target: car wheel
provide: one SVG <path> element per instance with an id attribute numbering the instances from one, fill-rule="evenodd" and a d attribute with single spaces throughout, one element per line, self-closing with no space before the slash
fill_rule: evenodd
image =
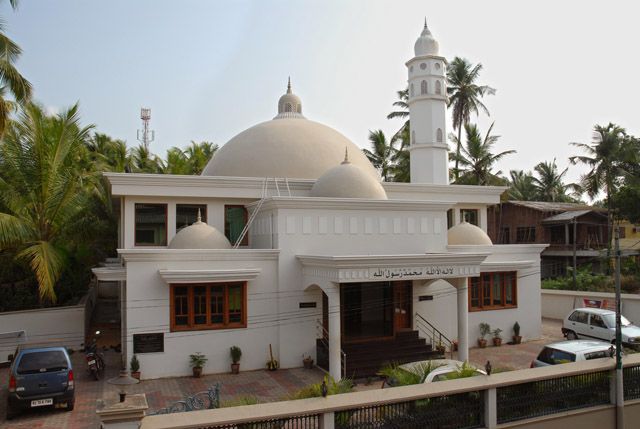
<path id="1" fill-rule="evenodd" d="M 11 408 L 12 407 L 7 406 L 6 413 L 6 420 L 12 420 L 17 414 L 17 412 Z"/>
<path id="2" fill-rule="evenodd" d="M 64 410 L 69 411 L 73 411 L 75 403 L 75 400 L 69 400 L 68 402 L 67 400 L 66 409 Z"/>
<path id="3" fill-rule="evenodd" d="M 578 338 L 578 337 L 575 332 L 571 331 L 568 331 L 566 335 L 567 340 L 577 340 Z"/>

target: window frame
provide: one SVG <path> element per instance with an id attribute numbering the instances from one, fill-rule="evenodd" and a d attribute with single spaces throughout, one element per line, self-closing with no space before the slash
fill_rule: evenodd
<path id="1" fill-rule="evenodd" d="M 170 332 L 206 330 L 239 329 L 247 327 L 247 282 L 239 282 L 219 282 L 197 283 L 173 283 L 169 285 L 170 289 Z M 175 320 L 175 288 L 179 287 L 187 287 L 187 313 L 188 321 L 187 325 L 176 325 Z M 223 323 L 211 323 L 211 287 L 224 287 L 223 298 Z M 229 322 L 229 286 L 241 286 L 241 322 Z M 206 295 L 205 293 L 206 307 L 205 311 L 206 319 L 206 323 L 202 324 L 195 324 L 194 319 L 195 315 L 194 310 L 194 289 L 197 287 L 206 287 Z"/>
<path id="2" fill-rule="evenodd" d="M 499 272 L 486 272 L 480 273 L 480 276 L 468 278 L 468 312 L 496 310 L 518 308 L 518 292 L 517 271 L 501 271 Z M 495 275 L 499 275 L 500 289 L 500 304 L 494 304 L 494 284 L 493 280 Z M 507 286 L 511 286 L 512 296 L 512 303 L 507 303 Z M 488 285 L 489 299 L 489 305 L 484 305 L 485 296 L 485 285 Z M 472 298 L 474 295 L 474 287 L 477 287 L 477 299 L 478 305 L 472 305 Z M 508 274 L 511 274 L 511 285 L 506 285 L 506 279 Z"/>
<path id="3" fill-rule="evenodd" d="M 235 242 L 231 242 L 230 233 L 227 229 L 227 208 L 242 208 L 244 211 L 244 220 L 245 226 L 248 222 L 248 212 L 247 208 L 243 205 L 233 204 L 224 204 L 224 232 L 225 236 L 230 241 L 232 246 L 235 245 Z M 249 235 L 248 230 L 239 246 L 249 246 Z"/>
<path id="4" fill-rule="evenodd" d="M 194 207 L 201 208 L 201 218 L 202 222 L 207 223 L 208 221 L 208 204 L 192 203 L 176 203 L 175 217 L 176 227 L 176 233 L 182 229 L 186 227 L 191 225 L 191 224 L 184 226 L 178 226 L 178 212 L 180 206 Z"/>
<path id="5" fill-rule="evenodd" d="M 460 208 L 460 220 L 461 222 L 466 221 L 471 224 L 477 226 L 479 226 L 480 222 L 480 210 L 476 208 Z M 470 222 L 465 219 L 465 212 L 471 212 L 475 213 L 475 224 L 474 222 Z"/>
<path id="6" fill-rule="evenodd" d="M 152 203 L 140 202 L 138 203 L 134 203 L 134 246 L 139 247 L 166 247 L 168 244 L 168 203 Z M 137 211 L 137 207 L 141 205 L 147 205 L 164 206 L 164 219 L 165 233 L 164 244 L 151 244 L 139 243 L 138 240 L 136 215 Z"/>

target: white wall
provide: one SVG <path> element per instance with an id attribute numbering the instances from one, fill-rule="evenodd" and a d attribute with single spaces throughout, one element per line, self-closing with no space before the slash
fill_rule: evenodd
<path id="1" fill-rule="evenodd" d="M 26 343 L 68 347 L 75 350 L 80 350 L 85 340 L 85 325 L 90 318 L 94 303 L 93 292 L 82 299 L 78 305 L 70 306 L 9 312 L 0 313 L 0 362 L 6 362 L 8 354 L 14 353 L 16 346 Z M 19 331 L 25 331 L 26 337 L 17 337 L 10 334 Z"/>
<path id="2" fill-rule="evenodd" d="M 615 293 L 587 292 L 559 290 L 541 290 L 542 304 L 542 317 L 557 319 L 563 319 L 575 308 L 584 307 L 584 299 L 607 300 L 611 305 L 615 305 Z M 623 315 L 628 319 L 635 324 L 640 324 L 640 295 L 626 294 L 622 294 L 621 310 Z"/>

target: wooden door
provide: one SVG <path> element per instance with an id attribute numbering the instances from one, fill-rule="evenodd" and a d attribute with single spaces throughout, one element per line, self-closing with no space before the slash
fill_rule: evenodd
<path id="1" fill-rule="evenodd" d="M 404 330 L 411 329 L 411 317 L 412 313 L 411 304 L 412 286 L 411 282 L 394 282 L 393 285 L 394 307 L 394 331 L 396 332 Z"/>

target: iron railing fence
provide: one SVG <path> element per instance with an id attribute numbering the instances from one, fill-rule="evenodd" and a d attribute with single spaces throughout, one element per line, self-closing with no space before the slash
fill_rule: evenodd
<path id="1" fill-rule="evenodd" d="M 199 429 L 317 429 L 320 427 L 319 422 L 319 415 L 301 415 L 282 418 L 259 421 L 255 421 L 244 423 L 237 423 L 222 425 L 200 427 Z"/>
<path id="2" fill-rule="evenodd" d="M 640 366 L 631 366 L 623 368 L 624 401 L 628 401 L 626 400 L 639 399 L 640 397 Z"/>
<path id="3" fill-rule="evenodd" d="M 547 415 L 575 409 L 583 408 L 610 403 L 610 371 L 602 371 L 543 380 L 497 388 L 497 420 L 498 424 Z"/>
<path id="4" fill-rule="evenodd" d="M 335 412 L 335 429 L 342 429 L 467 429 L 484 427 L 484 402 L 480 391 L 469 392 L 451 395 L 434 397 L 411 401 L 370 406 Z"/>
<path id="5" fill-rule="evenodd" d="M 431 323 L 418 313 L 415 313 L 415 328 L 418 330 L 419 334 L 429 342 L 434 350 L 436 350 L 440 347 L 444 347 L 444 354 L 448 349 L 451 360 L 453 357 L 453 342 Z"/>

